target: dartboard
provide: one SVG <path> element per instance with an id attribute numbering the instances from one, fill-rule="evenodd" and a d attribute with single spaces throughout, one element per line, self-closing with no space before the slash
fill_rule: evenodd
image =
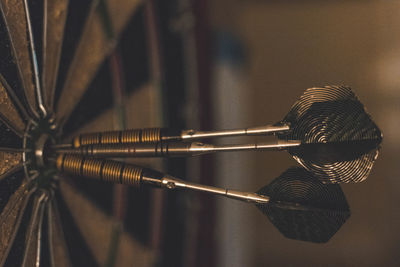
<path id="1" fill-rule="evenodd" d="M 39 1 L 15 0 L 1 0 L 0 33 L 0 259 L 0 265 L 9 266 L 126 266 L 133 263 L 143 266 L 151 265 L 154 253 L 121 227 L 121 218 L 126 210 L 124 202 L 113 199 L 113 195 L 122 195 L 129 198 L 123 188 L 96 183 L 83 179 L 78 181 L 58 174 L 54 166 L 54 159 L 50 156 L 52 147 L 68 142 L 70 137 L 79 132 L 91 130 L 119 129 L 129 126 L 160 124 L 159 86 L 150 85 L 148 50 L 149 33 L 146 29 L 143 4 L 136 0 L 90 1 L 47 0 Z M 130 70 L 123 79 L 123 66 Z M 134 218 L 140 224 L 140 218 Z"/>

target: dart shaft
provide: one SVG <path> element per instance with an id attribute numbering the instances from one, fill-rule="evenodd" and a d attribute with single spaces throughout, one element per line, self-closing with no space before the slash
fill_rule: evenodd
<path id="1" fill-rule="evenodd" d="M 164 176 L 160 182 L 163 185 L 160 187 L 165 187 L 170 189 L 179 188 L 183 189 L 187 189 L 219 195 L 234 199 L 255 203 L 269 203 L 269 197 L 256 194 L 257 193 L 246 192 L 210 186 L 193 183 L 188 182 L 169 176 Z"/>
<path id="2" fill-rule="evenodd" d="M 301 142 L 297 140 L 288 140 L 290 141 L 282 140 L 277 140 L 279 141 L 268 143 L 260 143 L 244 144 L 226 145 L 222 145 L 214 146 L 212 150 L 212 152 L 222 152 L 227 151 L 225 152 L 236 151 L 255 151 L 260 150 L 264 151 L 273 150 L 284 150 L 289 148 L 292 147 L 300 146 Z M 198 150 L 202 150 L 201 147 L 199 148 L 192 148 Z"/>
<path id="3" fill-rule="evenodd" d="M 205 138 L 218 137 L 240 136 L 253 135 L 266 135 L 278 132 L 288 131 L 290 129 L 288 125 L 268 125 L 262 126 L 249 128 L 235 129 L 228 130 L 208 131 L 202 131 L 186 130 L 181 133 L 182 140 L 192 140 Z"/>
<path id="4" fill-rule="evenodd" d="M 130 164 L 115 161 L 100 159 L 86 158 L 75 155 L 62 154 L 57 157 L 57 168 L 60 172 L 71 174 L 75 176 L 82 176 L 115 183 L 120 183 L 138 187 L 142 185 L 148 185 L 168 189 L 184 189 L 204 192 L 253 203 L 268 203 L 269 199 L 267 196 L 259 195 L 255 193 L 238 191 L 193 183 L 187 182 L 159 172 L 150 169 L 138 167 Z"/>
<path id="5" fill-rule="evenodd" d="M 278 141 L 270 143 L 237 144 L 229 145 L 217 145 L 194 142 L 187 143 L 182 142 L 147 144 L 126 144 L 104 145 L 89 145 L 76 148 L 61 148 L 57 151 L 60 153 L 76 154 L 89 157 L 162 157 L 185 156 L 193 156 L 210 153 L 240 151 L 255 151 L 260 150 L 264 151 L 271 150 L 283 150 L 292 147 L 299 146 L 302 142 L 294 140 L 289 141 L 283 140 L 278 140 Z"/>
<path id="6" fill-rule="evenodd" d="M 111 131 L 81 134 L 73 139 L 73 146 L 76 148 L 87 145 L 106 144 L 125 144 L 148 143 L 155 143 L 163 141 L 170 141 L 195 140 L 204 138 L 236 136 L 253 135 L 266 135 L 290 130 L 288 125 L 268 125 L 264 126 L 238 129 L 211 131 L 202 131 L 190 130 L 176 131 L 171 129 L 161 128 L 154 128 L 134 129 L 118 131 Z"/>

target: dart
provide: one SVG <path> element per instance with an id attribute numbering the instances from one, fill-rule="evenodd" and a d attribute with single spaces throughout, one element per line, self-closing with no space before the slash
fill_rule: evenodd
<path id="1" fill-rule="evenodd" d="M 303 166 L 314 173 L 322 181 L 328 183 L 355 182 L 360 182 L 366 179 L 378 155 L 379 144 L 374 140 L 362 140 L 350 142 L 312 143 L 303 143 L 297 140 L 277 140 L 277 141 L 266 143 L 240 144 L 230 144 L 218 145 L 195 142 L 166 142 L 137 144 L 88 145 L 77 148 L 63 148 L 56 151 L 58 153 L 76 154 L 87 157 L 104 158 L 147 157 L 180 157 L 195 156 L 219 152 L 248 151 L 279 151 L 286 150 Z"/>
<path id="2" fill-rule="evenodd" d="M 290 125 L 282 124 L 280 125 L 271 125 L 249 128 L 236 129 L 212 131 L 180 130 L 182 131 L 165 128 L 155 128 L 133 129 L 118 131 L 111 131 L 81 134 L 73 138 L 72 146 L 76 148 L 87 145 L 102 144 L 126 144 L 149 143 L 153 143 L 171 141 L 189 141 L 207 138 L 222 137 L 261 135 L 267 135 L 290 130 Z"/>
<path id="3" fill-rule="evenodd" d="M 349 87 L 339 86 L 326 86 L 324 87 L 316 87 L 307 89 L 300 98 L 292 107 L 283 120 L 277 123 L 268 125 L 249 128 L 211 131 L 181 130 L 182 131 L 165 128 L 156 128 L 134 129 L 118 131 L 111 131 L 81 134 L 73 138 L 72 146 L 76 148 L 82 146 L 100 144 L 124 144 L 147 143 L 155 143 L 165 141 L 189 141 L 207 138 L 238 136 L 265 135 L 277 134 L 280 139 L 300 140 L 310 143 L 323 143 L 337 141 L 345 141 L 368 140 L 372 139 L 379 143 L 382 139 L 380 131 L 365 111 L 363 106 Z"/>
<path id="4" fill-rule="evenodd" d="M 302 168 L 291 168 L 284 173 L 270 184 L 262 188 L 255 193 L 227 189 L 193 183 L 188 182 L 154 170 L 138 167 L 130 164 L 109 160 L 88 158 L 67 154 L 62 154 L 57 157 L 57 168 L 60 172 L 83 177 L 98 179 L 104 181 L 125 184 L 138 187 L 146 185 L 167 189 L 184 189 L 209 193 L 255 204 L 271 221 L 285 237 L 293 239 L 319 243 L 326 242 L 336 233 L 350 215 L 349 207 L 339 185 L 327 185 L 322 183 L 311 174 Z"/>
<path id="5" fill-rule="evenodd" d="M 86 157 L 109 157 L 113 158 L 134 157 L 155 157 L 194 156 L 219 152 L 270 150 L 289 150 L 292 155 L 297 155 L 307 160 L 314 160 L 319 159 L 324 162 L 331 163 L 338 161 L 355 159 L 372 150 L 377 148 L 379 144 L 374 141 L 368 140 L 349 142 L 338 142 L 315 144 L 317 143 L 303 143 L 298 140 L 278 140 L 273 142 L 268 142 L 245 144 L 230 144 L 218 145 L 206 143 L 194 142 L 178 142 L 134 144 L 88 145 L 82 146 L 78 148 L 60 147 L 57 151 L 58 153 L 79 154 Z"/>

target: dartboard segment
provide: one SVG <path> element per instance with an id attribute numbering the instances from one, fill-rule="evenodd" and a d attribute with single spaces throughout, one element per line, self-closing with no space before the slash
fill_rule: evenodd
<path id="1" fill-rule="evenodd" d="M 7 91 L 11 87 L 11 91 L 8 92 L 9 96 L 19 100 L 19 102 L 23 103 L 24 108 L 20 107 L 21 109 L 25 111 L 25 107 L 28 106 L 21 80 L 17 65 L 16 65 L 12 50 L 12 44 L 9 38 L 7 27 L 3 17 L 0 12 L 0 52 L 1 56 L 0 73 L 2 77 L 2 85 L 7 84 L 9 85 L 9 88 L 6 87 Z M 26 115 L 26 112 L 23 114 Z"/>
<path id="2" fill-rule="evenodd" d="M 11 89 L 2 75 L 0 73 L 0 119 L 3 121 L 11 128 L 21 136 L 22 136 L 26 126 L 26 122 L 25 118 L 21 114 L 22 110 L 21 106 L 16 98 L 14 97 Z"/>
<path id="3" fill-rule="evenodd" d="M 57 194 L 56 199 L 57 206 L 60 212 L 60 216 L 62 227 L 67 234 L 65 235 L 65 239 L 72 266 L 99 266 L 99 265 L 93 253 L 84 236 L 81 231 L 79 223 L 73 215 L 73 211 L 67 203 L 69 195 L 65 195 Z M 88 216 L 83 214 L 82 216 Z"/>
<path id="4" fill-rule="evenodd" d="M 0 148 L 2 148 L 6 150 L 7 148 L 16 149 L 22 149 L 23 147 L 23 141 L 21 137 L 19 136 L 0 120 Z"/>
<path id="5" fill-rule="evenodd" d="M 60 99 L 57 111 L 61 111 L 59 118 L 67 118 L 97 73 L 99 68 L 116 44 L 120 34 L 138 5 L 139 1 L 126 0 L 114 1 L 103 0 L 87 2 L 86 7 L 92 3 L 88 18 L 86 12 L 82 12 L 84 21 L 76 24 L 82 29 L 82 34 L 73 32 L 73 39 L 79 39 L 78 45 L 69 47 L 66 40 L 67 19 L 75 17 L 68 15 L 68 10 L 73 10 L 85 4 L 75 0 L 72 9 L 69 0 L 47 0 L 39 1 L 17 0 L 0 0 L 0 52 L 5 51 L 0 70 L 0 114 L 0 265 L 11 266 L 34 266 L 38 265 L 67 266 L 92 266 L 109 261 L 111 252 L 121 256 L 116 261 L 119 266 L 125 266 L 134 262 L 151 266 L 152 253 L 129 237 L 123 230 L 120 234 L 120 242 L 117 250 L 113 248 L 112 236 L 115 224 L 113 217 L 97 207 L 84 195 L 68 194 L 69 190 L 57 189 L 58 183 L 51 168 L 50 159 L 45 155 L 63 134 L 52 118 L 41 111 L 53 106 L 56 98 Z M 67 75 L 60 67 L 65 45 L 67 52 L 76 50 L 75 56 L 66 55 L 73 60 L 63 68 L 69 68 Z M 93 229 L 93 214 L 97 215 L 98 228 Z M 99 106 L 95 115 L 101 114 L 105 106 Z M 107 97 L 107 106 L 112 107 L 112 97 Z M 96 237 L 104 229 L 108 229 L 104 235 Z M 57 83 L 60 79 L 60 69 L 62 73 L 61 82 Z M 70 200 L 75 196 L 79 201 Z M 108 64 L 104 65 L 108 73 Z M 48 159 L 45 163 L 39 159 Z M 131 255 L 132 251 L 139 257 Z M 110 207 L 113 202 L 109 199 Z"/>
<path id="6" fill-rule="evenodd" d="M 24 176 L 25 178 L 24 172 L 21 170 L 7 176 L 0 180 L 0 212 L 2 212 L 5 207 L 6 207 L 8 202 L 12 197 L 19 189 L 21 187 L 27 187 L 26 182 L 24 182 Z"/>
<path id="7" fill-rule="evenodd" d="M 50 261 L 52 266 L 67 267 L 73 266 L 72 265 L 69 259 L 70 258 L 66 244 L 64 233 L 64 230 L 63 230 L 59 212 L 57 205 L 54 199 L 52 199 L 48 206 L 48 212 L 47 210 L 48 218 L 48 233 L 50 256 Z"/>
<path id="8" fill-rule="evenodd" d="M 18 266 L 22 266 L 25 253 L 26 252 L 25 247 L 28 231 L 34 209 L 34 196 L 33 198 L 34 192 L 31 196 L 26 200 L 27 202 L 26 206 L 23 211 L 19 219 L 20 220 L 17 225 L 13 230 L 16 232 L 11 243 L 10 241 L 8 254 L 4 264 L 5 267 Z"/>
<path id="9" fill-rule="evenodd" d="M 60 123 L 65 123 L 75 106 L 80 100 L 104 59 L 112 52 L 117 42 L 119 36 L 131 16 L 137 8 L 140 1 L 124 0 L 118 1 L 94 1 L 85 24 L 82 35 L 67 74 L 66 80 L 59 99 L 63 101 L 58 101 L 57 112 L 57 117 Z M 106 9 L 105 7 L 100 5 L 106 5 Z M 91 41 L 96 39 L 96 42 Z"/>
<path id="10" fill-rule="evenodd" d="M 35 93 L 34 74 L 32 67 L 34 62 L 32 60 L 30 55 L 31 51 L 30 45 L 30 37 L 28 27 L 28 18 L 25 7 L 24 1 L 16 0 L 0 0 L 0 7 L 7 29 L 11 44 L 15 64 L 17 65 L 20 77 L 24 90 L 26 98 L 31 109 L 29 109 L 32 113 L 37 115 L 37 105 Z"/>
<path id="11" fill-rule="evenodd" d="M 53 108 L 53 104 L 56 84 L 62 45 L 64 36 L 64 28 L 67 15 L 67 11 L 69 0 L 44 0 L 44 19 L 42 55 L 43 55 L 42 82 L 43 89 L 45 96 L 44 96 L 47 107 L 51 109 Z"/>
<path id="12" fill-rule="evenodd" d="M 2 266 L 6 260 L 8 256 L 10 250 L 20 226 L 21 222 L 23 216 L 29 201 L 31 195 L 34 191 L 29 190 L 29 187 L 27 183 L 23 183 L 11 196 L 6 203 L 5 207 L 1 210 L 0 219 L 0 265 Z M 2 198 L 4 193 L 1 193 Z"/>
<path id="13" fill-rule="evenodd" d="M 108 259 L 109 245 L 111 240 L 114 223 L 114 219 L 109 215 L 105 214 L 97 205 L 80 192 L 80 190 L 64 179 L 60 181 L 60 194 L 59 200 L 60 213 L 64 228 L 69 233 L 66 237 L 69 250 L 74 266 L 89 266 L 81 264 L 93 264 L 105 265 Z M 154 258 L 150 250 L 128 236 L 125 231 L 121 231 L 119 235 L 118 254 L 122 256 L 116 260 L 116 266 L 125 266 L 129 265 L 133 262 L 137 263 L 141 266 L 152 266 Z M 80 250 L 71 244 L 77 244 L 73 237 L 78 238 L 83 242 L 79 242 Z M 126 255 L 120 253 L 132 251 Z M 83 255 L 86 259 L 82 259 Z"/>
<path id="14" fill-rule="evenodd" d="M 0 181 L 4 180 L 9 175 L 23 167 L 23 165 L 22 152 L 2 151 L 0 148 Z"/>

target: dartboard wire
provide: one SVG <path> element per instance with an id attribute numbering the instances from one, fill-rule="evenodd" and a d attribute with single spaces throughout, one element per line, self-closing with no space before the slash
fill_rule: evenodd
<path id="1" fill-rule="evenodd" d="M 28 138 L 32 137 L 26 132 L 24 133 L 23 144 L 23 149 L 22 160 L 23 162 L 25 175 L 27 180 L 30 181 L 34 180 L 39 174 L 36 170 L 36 173 L 31 176 L 31 174 L 32 170 L 29 170 L 29 166 L 31 163 L 30 159 L 29 161 L 27 153 L 31 152 L 31 150 L 27 149 Z M 35 125 L 35 122 L 32 120 L 28 123 L 27 128 L 28 129 L 32 126 L 30 125 Z"/>
<path id="2" fill-rule="evenodd" d="M 46 88 L 46 78 L 47 74 L 45 68 L 47 56 L 47 44 L 48 16 L 48 0 L 44 0 L 43 3 L 43 26 L 42 31 L 43 29 L 42 42 L 42 62 L 43 62 L 41 79 L 42 85 L 45 89 L 44 95 L 45 94 L 43 97 L 44 98 L 48 108 L 52 111 L 52 108 L 48 100 L 48 88 Z M 58 64 L 56 64 L 57 66 L 57 70 L 58 68 Z"/>
<path id="3" fill-rule="evenodd" d="M 38 63 L 33 34 L 30 15 L 29 9 L 28 5 L 27 0 L 24 0 L 25 15 L 26 15 L 28 33 L 30 42 L 29 41 L 32 60 L 32 65 L 33 69 L 35 86 L 36 98 L 37 104 L 42 117 L 46 117 L 48 113 L 46 108 L 44 104 L 44 101 L 42 89 L 40 82 L 40 76 Z"/>
<path id="4" fill-rule="evenodd" d="M 42 236 L 42 228 L 44 213 L 46 206 L 48 202 L 48 198 L 45 193 L 41 192 L 39 196 L 35 196 L 35 200 L 33 209 L 33 213 L 30 220 L 28 230 L 25 246 L 22 266 L 26 266 L 32 263 L 32 260 L 28 258 L 31 256 L 30 249 L 34 249 L 37 251 L 32 255 L 35 257 L 34 261 L 36 267 L 39 267 L 40 261 L 41 242 Z M 33 247 L 30 247 L 36 245 L 36 249 Z"/>

